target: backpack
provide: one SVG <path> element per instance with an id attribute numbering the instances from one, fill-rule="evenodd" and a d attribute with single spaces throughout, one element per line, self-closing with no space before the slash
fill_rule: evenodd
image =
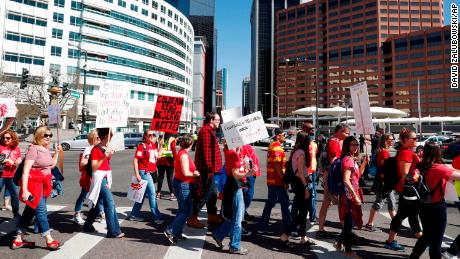
<path id="1" fill-rule="evenodd" d="M 342 158 L 338 158 L 333 161 L 333 162 L 330 167 L 329 173 L 327 179 L 327 185 L 330 193 L 334 195 L 339 195 L 345 193 L 345 186 L 343 182 L 342 167 Z"/>
<path id="2" fill-rule="evenodd" d="M 283 179 L 284 183 L 288 185 L 293 183 L 295 180 L 297 170 L 295 171 L 294 171 L 292 163 L 292 159 L 290 159 L 286 162 L 285 167 L 285 173 Z"/>
<path id="3" fill-rule="evenodd" d="M 399 153 L 399 151 L 395 156 L 387 158 L 380 169 L 379 172 L 383 172 L 384 179 L 383 180 L 383 190 L 385 194 L 389 194 L 391 191 L 395 190 L 397 185 L 401 179 L 401 178 L 398 173 L 397 166 L 397 157 Z"/>
<path id="4" fill-rule="evenodd" d="M 19 185 L 19 183 L 22 178 L 24 165 L 25 159 L 25 157 L 24 157 L 21 162 L 16 168 L 16 170 L 14 174 L 13 181 L 18 187 Z"/>
<path id="5" fill-rule="evenodd" d="M 406 175 L 403 190 L 402 195 L 405 200 L 416 201 L 429 204 L 432 202 L 432 198 L 434 193 L 442 184 L 442 178 L 436 186 L 434 190 L 430 190 L 426 182 L 426 172 L 422 173 L 417 169 L 413 170 L 415 171 L 410 172 Z M 442 188 L 441 191 L 442 193 Z"/>
<path id="6" fill-rule="evenodd" d="M 92 177 L 93 171 L 92 166 L 92 162 L 91 153 L 90 154 L 88 160 L 88 162 L 85 167 L 86 176 L 88 177 Z M 99 148 L 104 154 L 106 150 L 99 145 L 94 146 L 96 147 Z M 91 152 L 94 148 L 93 146 L 93 149 L 91 149 Z"/>

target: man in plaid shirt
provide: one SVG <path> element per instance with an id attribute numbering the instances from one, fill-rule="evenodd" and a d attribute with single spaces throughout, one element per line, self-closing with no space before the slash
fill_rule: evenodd
<path id="1" fill-rule="evenodd" d="M 216 112 L 211 112 L 206 114 L 204 125 L 199 132 L 197 141 L 196 141 L 195 164 L 197 169 L 200 173 L 200 177 L 197 178 L 195 182 L 195 194 L 193 197 L 193 214 L 187 222 L 188 226 L 196 228 L 203 228 L 205 225 L 199 222 L 198 217 L 198 213 L 206 202 L 208 217 L 208 224 L 219 224 L 222 222 L 222 218 L 217 215 L 217 209 L 216 205 L 217 201 L 217 189 L 213 179 L 214 173 L 219 173 L 222 167 L 222 160 L 219 145 L 214 130 L 219 127 L 220 121 L 220 117 Z"/>

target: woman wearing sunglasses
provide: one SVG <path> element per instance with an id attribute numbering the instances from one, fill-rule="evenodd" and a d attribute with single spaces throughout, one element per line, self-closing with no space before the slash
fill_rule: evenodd
<path id="1" fill-rule="evenodd" d="M 25 202 L 26 206 L 18 224 L 17 235 L 12 245 L 12 249 L 17 249 L 23 247 L 31 248 L 35 246 L 35 242 L 29 242 L 21 238 L 26 231 L 34 215 L 35 216 L 39 231 L 46 241 L 47 249 L 52 250 L 57 250 L 61 245 L 59 241 L 55 240 L 51 237 L 47 214 L 46 203 L 46 198 L 50 195 L 52 188 L 52 180 L 51 169 L 56 165 L 58 158 L 58 154 L 62 147 L 58 144 L 53 157 L 49 150 L 51 143 L 52 134 L 50 129 L 44 125 L 36 129 L 34 133 L 33 142 L 26 152 L 22 179 L 20 182 L 20 195 L 21 201 Z"/>
<path id="2" fill-rule="evenodd" d="M 16 186 L 13 181 L 13 177 L 17 167 L 21 161 L 21 152 L 19 146 L 19 141 L 16 133 L 11 130 L 6 130 L 0 137 L 0 154 L 4 156 L 3 161 L 0 161 L 0 192 L 4 185 L 5 187 L 5 192 L 9 191 L 11 198 L 11 202 L 13 213 L 13 215 L 15 218 L 19 216 L 19 207 L 18 190 Z"/>

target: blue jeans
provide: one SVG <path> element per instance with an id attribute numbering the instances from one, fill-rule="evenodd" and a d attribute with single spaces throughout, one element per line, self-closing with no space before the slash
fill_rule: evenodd
<path id="1" fill-rule="evenodd" d="M 310 197 L 308 200 L 310 206 L 309 207 L 309 216 L 310 222 L 316 222 L 316 199 L 317 195 L 316 186 L 316 182 L 317 172 L 311 174 L 311 178 L 312 182 L 308 184 L 308 189 L 310 193 Z"/>
<path id="2" fill-rule="evenodd" d="M 144 196 L 141 203 L 139 203 L 135 202 L 131 212 L 131 215 L 135 217 L 139 217 L 140 211 L 142 207 L 144 200 L 146 196 L 148 197 L 151 210 L 154 220 L 158 220 L 162 219 L 162 217 L 159 211 L 155 195 L 156 194 L 155 187 L 152 177 L 150 173 L 150 172 L 143 170 L 139 170 L 140 175 L 143 180 L 147 181 L 147 187 Z"/>
<path id="3" fill-rule="evenodd" d="M 108 183 L 106 177 L 102 181 L 98 201 L 95 207 L 90 209 L 89 213 L 83 226 L 84 231 L 92 232 L 93 228 L 92 224 L 93 224 L 96 218 L 100 213 L 99 204 L 103 201 L 105 214 L 106 215 L 107 233 L 107 237 L 114 237 L 120 234 L 121 232 L 115 205 L 111 191 L 107 186 Z"/>
<path id="4" fill-rule="evenodd" d="M 245 209 L 249 208 L 250 205 L 253 199 L 254 193 L 255 184 L 256 176 L 251 176 L 246 178 L 247 182 L 246 188 L 243 190 L 244 198 Z"/>
<path id="5" fill-rule="evenodd" d="M 182 235 L 183 228 L 186 222 L 191 216 L 193 212 L 193 205 L 191 191 L 191 185 L 186 182 L 182 182 L 175 178 L 174 178 L 172 183 L 173 185 L 173 189 L 175 193 L 177 199 L 178 205 L 178 210 L 176 211 L 176 215 L 173 221 L 166 229 L 166 231 L 177 237 Z"/>
<path id="6" fill-rule="evenodd" d="M 289 197 L 287 191 L 284 187 L 272 186 L 268 186 L 268 197 L 263 210 L 262 219 L 259 226 L 259 230 L 265 231 L 268 229 L 268 225 L 272 208 L 276 205 L 277 201 L 280 202 L 282 215 L 282 220 L 284 229 L 287 230 L 290 222 L 291 218 L 289 210 Z"/>
<path id="7" fill-rule="evenodd" d="M 234 194 L 232 208 L 233 209 L 231 221 L 226 220 L 216 229 L 213 232 L 214 237 L 219 240 L 223 240 L 227 234 L 230 234 L 230 242 L 229 246 L 231 250 L 240 250 L 240 245 L 242 230 L 242 225 L 241 225 L 244 215 L 245 209 L 245 205 L 243 197 L 243 193 L 240 187 Z"/>
<path id="8" fill-rule="evenodd" d="M 18 191 L 18 187 L 14 184 L 13 179 L 14 178 L 0 178 L 0 192 L 2 188 L 3 190 L 3 186 L 5 186 L 5 197 L 9 197 L 7 195 L 7 191 L 9 191 L 9 195 L 11 196 L 11 204 L 14 216 L 18 216 L 19 214 L 19 204 Z"/>
<path id="9" fill-rule="evenodd" d="M 76 202 L 75 207 L 75 212 L 80 212 L 82 208 L 82 207 L 87 195 L 87 192 L 82 188 L 81 192 Z M 102 200 L 98 205 L 99 206 L 99 210 L 103 213 L 104 209 L 103 202 Z"/>
<path id="10" fill-rule="evenodd" d="M 42 196 L 36 210 L 26 204 L 26 206 L 22 215 L 19 221 L 17 232 L 18 234 L 22 234 L 26 232 L 29 225 L 34 215 L 35 217 L 39 232 L 43 237 L 50 234 L 49 228 L 47 211 L 46 204 L 46 199 Z"/>

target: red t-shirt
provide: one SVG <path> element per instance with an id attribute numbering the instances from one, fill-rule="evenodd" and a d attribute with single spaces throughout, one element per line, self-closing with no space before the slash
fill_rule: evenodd
<path id="1" fill-rule="evenodd" d="M 377 167 L 381 167 L 382 166 L 384 161 L 388 158 L 390 157 L 390 155 L 389 151 L 385 149 L 382 149 L 378 152 L 376 160 L 377 164 Z"/>
<path id="2" fill-rule="evenodd" d="M 175 156 L 175 169 L 174 178 L 182 182 L 193 183 L 194 181 L 194 177 L 189 177 L 185 176 L 180 163 L 180 157 L 185 154 L 188 158 L 189 162 L 189 170 L 190 172 L 194 172 L 196 171 L 196 167 L 193 161 L 188 153 L 185 149 L 181 149 L 177 154 L 177 156 Z"/>
<path id="3" fill-rule="evenodd" d="M 154 143 L 144 143 L 145 145 L 145 149 L 143 144 L 139 144 L 135 153 L 135 158 L 139 159 L 138 160 L 138 169 L 141 170 L 145 170 L 151 172 L 152 172 L 156 171 L 157 163 L 158 152 L 157 145 Z"/>
<path id="4" fill-rule="evenodd" d="M 94 161 L 98 161 L 103 159 L 104 158 L 104 154 L 100 148 L 96 146 L 94 146 L 91 151 L 91 160 Z M 112 170 L 111 169 L 110 164 L 111 155 L 108 155 L 110 156 L 105 159 L 97 170 L 108 171 Z"/>
<path id="5" fill-rule="evenodd" d="M 10 148 L 3 146 L 0 145 L 0 154 L 4 154 L 5 155 L 5 159 L 16 161 L 21 157 L 21 152 L 19 146 L 17 146 L 13 149 L 11 150 Z M 11 178 L 13 177 L 17 167 L 18 163 L 17 162 L 13 164 L 7 163 L 5 163 L 1 177 L 4 178 Z"/>
<path id="6" fill-rule="evenodd" d="M 242 147 L 241 152 L 244 158 L 244 160 L 248 159 L 252 160 L 253 166 L 257 166 L 258 169 L 255 176 L 257 176 L 257 177 L 261 175 L 261 170 L 259 160 L 251 145 L 245 145 L 243 146 Z"/>
<path id="7" fill-rule="evenodd" d="M 452 163 L 452 167 L 456 169 L 460 170 L 460 155 L 459 155 L 453 159 Z"/>
<path id="8" fill-rule="evenodd" d="M 439 164 L 435 164 L 427 171 L 426 176 L 426 181 L 427 185 L 430 190 L 434 190 L 434 193 L 432 199 L 432 203 L 439 202 L 440 200 L 441 202 L 444 197 L 442 196 L 445 194 L 446 182 L 451 177 L 453 173 L 453 169 L 446 166 L 447 165 Z M 437 187 L 440 181 L 442 181 L 442 182 L 441 188 L 438 187 Z M 441 189 L 442 188 L 442 195 L 441 193 Z"/>
<path id="9" fill-rule="evenodd" d="M 242 155 L 244 154 L 240 153 L 239 155 L 233 150 L 224 150 L 225 164 L 226 172 L 227 176 L 233 177 L 232 171 L 233 170 L 231 169 L 238 168 L 241 173 L 243 173 L 245 169 L 245 166 L 244 161 Z"/>
<path id="10" fill-rule="evenodd" d="M 398 150 L 397 161 L 397 166 L 398 174 L 400 178 L 400 180 L 396 187 L 396 190 L 399 194 L 403 191 L 405 176 L 401 168 L 400 170 L 399 165 L 400 161 L 403 161 L 411 164 L 409 171 L 410 172 L 414 171 L 416 167 L 416 166 L 419 162 L 419 158 L 418 157 L 412 149 L 404 148 L 403 147 Z"/>
<path id="11" fill-rule="evenodd" d="M 327 153 L 328 155 L 328 159 L 330 160 L 334 158 L 339 158 L 341 154 L 341 146 L 339 140 L 336 138 L 332 138 L 329 140 Z"/>

